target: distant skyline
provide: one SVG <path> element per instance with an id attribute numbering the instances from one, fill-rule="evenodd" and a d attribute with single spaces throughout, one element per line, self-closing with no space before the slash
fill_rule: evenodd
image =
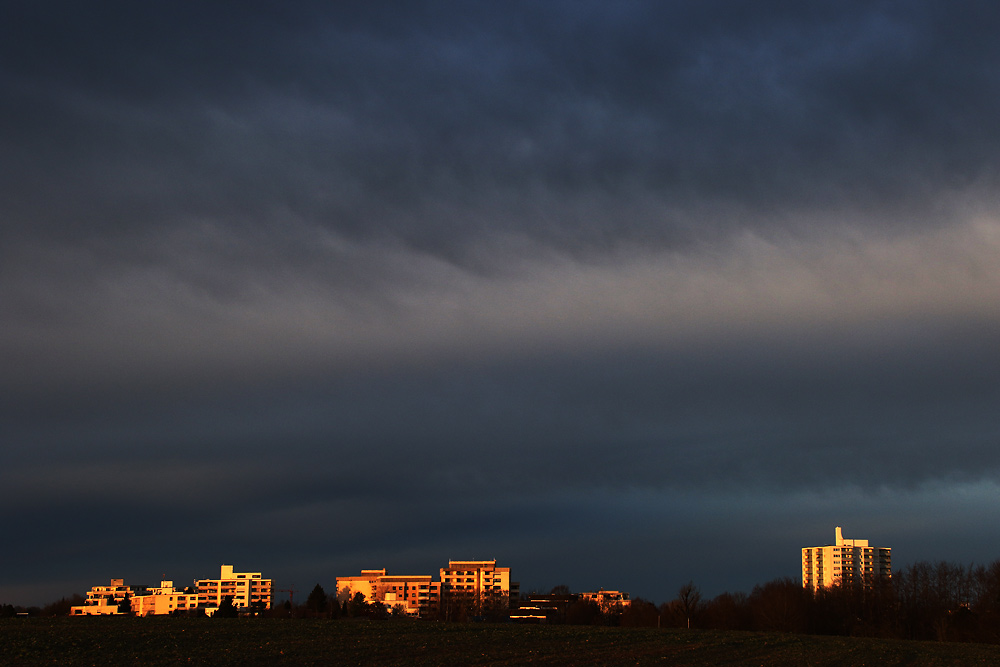
<path id="1" fill-rule="evenodd" d="M 224 561 L 303 589 L 366 568 L 421 572 L 447 559 L 498 559 L 523 588 L 615 589 L 662 602 L 691 580 L 708 596 L 799 573 L 800 548 L 824 541 L 834 526 L 892 548 L 894 570 L 921 559 L 987 563 L 1000 558 L 1000 419 L 1000 128 L 1000 8 L 981 2 L 845 2 L 829 5 L 776 2 L 369 2 L 363 6 L 106 2 L 96 7 L 61 1 L 7 6 L 0 24 L 0 530 L 7 548 L 0 574 L 0 604 L 42 604 L 114 577 L 144 583 L 160 572 L 184 582 Z"/>

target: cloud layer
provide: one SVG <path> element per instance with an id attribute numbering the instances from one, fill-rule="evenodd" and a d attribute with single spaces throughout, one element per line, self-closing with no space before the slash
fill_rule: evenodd
<path id="1" fill-rule="evenodd" d="M 448 558 L 495 556 L 514 565 L 525 586 L 622 587 L 662 602 L 693 577 L 710 594 L 797 572 L 798 547 L 829 541 L 833 525 L 897 549 L 897 560 L 995 558 L 996 543 L 983 537 L 998 472 L 1000 234 L 996 10 L 984 4 L 843 3 L 834 8 L 715 1 L 689 8 L 637 3 L 369 4 L 366 8 L 136 5 L 18 7 L 0 32 L 0 319 L 0 431 L 8 461 L 0 475 L 5 532 L 21 547 L 0 583 L 0 597 L 44 603 L 48 591 L 120 575 L 146 580 L 167 568 L 179 582 L 231 561 L 284 578 L 324 582 L 362 567 L 431 571 Z M 759 541 L 760 557 L 722 576 L 721 545 Z M 927 546 L 929 532 L 949 537 L 955 553 Z"/>

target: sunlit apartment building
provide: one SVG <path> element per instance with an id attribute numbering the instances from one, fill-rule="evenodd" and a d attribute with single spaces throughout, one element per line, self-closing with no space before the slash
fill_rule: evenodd
<path id="1" fill-rule="evenodd" d="M 200 606 L 199 594 L 195 592 L 187 592 L 174 588 L 172 581 L 161 581 L 160 586 L 147 589 L 145 593 L 131 598 L 131 607 L 132 613 L 139 616 L 171 614 L 178 610 L 183 611 L 194 610 Z"/>
<path id="2" fill-rule="evenodd" d="M 467 560 L 457 561 L 449 560 L 448 567 L 440 569 L 442 615 L 447 621 L 464 613 L 483 615 L 509 610 L 512 600 L 516 601 L 519 596 L 519 583 L 510 581 L 510 569 L 505 567 L 497 567 L 495 560 Z"/>
<path id="3" fill-rule="evenodd" d="M 474 600 L 478 602 L 494 600 L 505 605 L 519 594 L 518 582 L 510 582 L 510 569 L 496 566 L 496 560 L 477 561 L 449 561 L 448 566 L 439 570 L 439 581 L 434 581 L 431 575 L 388 575 L 386 569 L 362 570 L 361 575 L 337 577 L 338 598 L 342 600 L 350 599 L 357 593 L 362 593 L 367 602 L 381 602 L 391 609 L 399 604 L 408 615 L 423 616 L 435 612 L 450 601 L 465 600 Z"/>
<path id="4" fill-rule="evenodd" d="M 400 605 L 408 616 L 419 616 L 437 608 L 440 598 L 441 584 L 432 580 L 432 575 L 389 575 L 385 569 L 362 570 L 361 575 L 354 576 L 336 577 L 338 597 L 341 601 L 352 599 L 356 593 L 361 593 L 367 602 L 383 602 L 390 610 Z"/>
<path id="5" fill-rule="evenodd" d="M 455 561 L 449 560 L 448 568 L 440 568 L 440 578 L 443 594 L 479 595 L 484 596 L 509 596 L 511 592 L 510 569 L 505 567 L 496 567 L 496 560 L 480 561 Z M 518 588 L 515 581 L 514 588 Z"/>
<path id="6" fill-rule="evenodd" d="M 229 597 L 236 608 L 244 608 L 255 606 L 263 608 L 270 608 L 272 596 L 272 580 L 262 578 L 261 572 L 249 572 L 239 573 L 234 571 L 232 565 L 222 565 L 219 579 L 200 579 L 195 581 L 199 605 L 205 607 L 219 607 L 225 598 Z"/>
<path id="7" fill-rule="evenodd" d="M 95 586 L 87 593 L 85 604 L 71 607 L 71 615 L 113 615 L 119 613 L 119 604 L 127 597 L 133 601 L 137 596 L 146 594 L 146 586 L 126 586 L 123 579 L 110 579 L 110 586 Z"/>
<path id="8" fill-rule="evenodd" d="M 838 584 L 872 585 L 876 580 L 891 577 L 891 549 L 887 547 L 870 547 L 868 540 L 843 538 L 842 527 L 835 527 L 835 544 L 826 546 L 806 547 L 801 550 L 802 564 L 802 586 L 814 590 Z"/>

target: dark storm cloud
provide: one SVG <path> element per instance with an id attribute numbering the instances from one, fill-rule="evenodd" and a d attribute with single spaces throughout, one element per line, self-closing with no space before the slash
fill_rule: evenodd
<path id="1" fill-rule="evenodd" d="M 5 416 L 9 436 L 58 455 L 66 474 L 36 474 L 7 482 L 23 492 L 50 484 L 47 494 L 80 492 L 82 483 L 70 484 L 71 471 L 93 460 L 107 466 L 140 466 L 149 458 L 163 462 L 162 482 L 213 493 L 239 494 L 232 502 L 247 502 L 267 470 L 286 473 L 292 488 L 271 481 L 276 496 L 333 497 L 366 493 L 367 477 L 344 477 L 331 489 L 326 471 L 361 470 L 376 460 L 381 496 L 407 495 L 410 479 L 417 479 L 423 499 L 446 499 L 459 494 L 530 494 L 554 481 L 567 489 L 728 486 L 799 488 L 845 484 L 914 484 L 945 473 L 967 478 L 996 474 L 994 407 L 997 399 L 995 324 L 980 331 L 931 330 L 906 344 L 815 338 L 796 352 L 796 340 L 772 340 L 681 351 L 674 355 L 639 350 L 596 357 L 553 355 L 514 364 L 439 367 L 367 376 L 351 373 L 338 380 L 248 389 L 219 396 L 217 387 L 80 401 Z M 11 452 L 10 461 L 30 465 L 35 453 Z M 499 459 L 517 461 L 518 474 L 491 463 Z M 183 475 L 201 475 L 207 483 L 183 482 Z M 310 472 L 299 468 L 307 460 L 317 467 Z M 197 459 L 196 466 L 179 465 L 178 460 Z M 942 342 L 953 350 L 941 355 Z"/>
<path id="2" fill-rule="evenodd" d="M 915 532 L 940 529 L 948 512 L 983 513 L 996 486 L 1000 230 L 995 193 L 998 162 L 997 10 L 988 4 L 898 3 L 549 3 L 366 3 L 363 7 L 214 3 L 17 4 L 0 23 L 0 349 L 3 526 L 26 544 L 0 594 L 23 596 L 54 568 L 53 535 L 73 545 L 66 586 L 93 585 L 103 534 L 123 535 L 107 576 L 175 566 L 178 581 L 230 560 L 300 578 L 327 578 L 362 567 L 433 570 L 447 557 L 499 556 L 549 585 L 624 587 L 661 601 L 692 576 L 712 577 L 722 545 L 766 536 L 775 553 L 705 587 L 747 586 L 775 574 L 795 573 L 797 549 L 840 523 L 916 546 Z M 678 540 L 705 548 L 662 564 L 638 564 L 625 582 L 594 581 L 595 571 L 620 571 L 620 549 L 594 549 L 594 533 L 632 553 L 667 553 Z M 973 525 L 951 521 L 949 530 L 990 553 Z M 547 582 L 546 564 L 580 562 Z M 196 546 L 177 550 L 178 533 Z"/>
<path id="3" fill-rule="evenodd" d="M 970 8 L 948 12 L 890 5 L 838 6 L 837 11 L 762 5 L 703 4 L 696 10 L 642 3 L 616 7 L 574 4 L 511 8 L 457 5 L 323 14 L 320 10 L 206 9 L 167 6 L 22 11 L 33 15 L 7 25 L 8 110 L 19 129 L 7 138 L 26 167 L 9 195 L 35 226 L 71 225 L 80 233 L 121 234 L 138 224 L 172 224 L 208 216 L 244 228 L 290 214 L 352 236 L 391 235 L 436 252 L 504 228 L 559 243 L 603 246 L 624 240 L 671 242 L 727 224 L 723 219 L 690 221 L 692 207 L 727 204 L 747 215 L 783 218 L 805 206 L 849 210 L 894 204 L 880 216 L 915 216 L 938 191 L 993 177 L 996 143 L 990 122 L 997 110 L 990 10 Z M 39 148 L 60 160 L 35 160 Z"/>

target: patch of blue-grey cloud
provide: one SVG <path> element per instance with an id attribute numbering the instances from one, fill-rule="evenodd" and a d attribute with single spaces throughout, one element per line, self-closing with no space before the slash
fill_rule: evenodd
<path id="1" fill-rule="evenodd" d="M 670 239 L 679 232 L 670 211 L 717 200 L 784 213 L 788 206 L 874 204 L 891 194 L 896 204 L 920 198 L 928 181 L 966 182 L 993 168 L 985 122 L 996 106 L 983 65 L 994 47 L 981 31 L 962 33 L 962 49 L 953 48 L 957 34 L 933 32 L 934 13 L 883 7 L 832 14 L 764 7 L 748 13 L 643 7 L 628 12 L 594 7 L 571 20 L 554 9 L 495 15 L 478 7 L 414 13 L 391 27 L 372 16 L 332 16 L 282 44 L 266 26 L 275 17 L 250 10 L 242 21 L 174 9 L 160 31 L 156 15 L 134 17 L 153 32 L 149 45 L 122 34 L 113 19 L 67 28 L 76 39 L 44 57 L 51 65 L 33 73 L 51 87 L 23 92 L 29 98 L 47 95 L 68 119 L 43 126 L 74 132 L 64 150 L 89 171 L 80 188 L 101 190 L 102 173 L 109 179 L 104 199 L 112 215 L 91 225 L 131 224 L 130 200 L 139 207 L 150 193 L 163 204 L 145 215 L 231 216 L 233 224 L 263 223 L 284 207 L 352 235 L 395 234 L 420 247 L 442 251 L 457 239 L 508 226 L 561 243 L 600 244 L 627 237 Z M 582 197 L 598 210 L 601 222 L 584 221 L 573 200 Z M 646 196 L 650 207 L 617 218 L 612 211 Z M 103 49 L 119 68 L 87 62 Z M 141 80 L 161 95 L 136 95 Z M 698 220 L 699 232 L 723 221 Z M 973 19 L 957 9 L 951 23 Z M 81 80 L 62 75 L 82 67 Z M 199 32 L 216 29 L 211 41 Z"/>

